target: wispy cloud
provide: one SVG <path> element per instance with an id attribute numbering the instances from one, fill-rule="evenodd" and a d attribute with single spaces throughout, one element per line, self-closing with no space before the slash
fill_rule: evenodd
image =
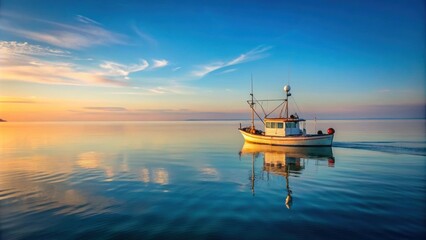
<path id="1" fill-rule="evenodd" d="M 265 57 L 268 56 L 267 51 L 271 49 L 273 47 L 269 46 L 265 46 L 261 45 L 247 52 L 242 54 L 236 58 L 226 62 L 217 62 L 205 65 L 204 66 L 200 66 L 198 70 L 192 72 L 193 76 L 199 77 L 203 77 L 208 74 L 212 72 L 226 67 L 235 65 L 240 64 L 246 62 L 257 60 Z"/>
<path id="2" fill-rule="evenodd" d="M 160 60 L 153 59 L 153 64 L 152 68 L 159 68 L 164 67 L 168 65 L 168 61 L 164 59 Z"/>
<path id="3" fill-rule="evenodd" d="M 106 112 L 122 112 L 129 111 L 126 108 L 122 107 L 86 107 L 83 109 L 92 110 L 96 110 Z"/>
<path id="4" fill-rule="evenodd" d="M 89 72 L 77 70 L 73 65 L 67 63 L 63 63 L 43 61 L 39 61 L 37 62 L 31 62 L 27 64 L 0 65 L 0 81 L 17 81 L 41 83 L 45 84 L 68 85 L 102 85 L 123 86 L 128 85 L 124 82 L 118 81 L 110 79 L 103 75 L 95 72 Z"/>
<path id="5" fill-rule="evenodd" d="M 223 74 L 233 72 L 237 70 L 236 68 L 231 68 L 233 69 L 228 69 L 221 72 L 221 74 Z"/>
<path id="6" fill-rule="evenodd" d="M 0 29 L 14 34 L 18 36 L 37 41 L 50 44 L 52 45 L 69 49 L 80 49 L 90 47 L 96 45 L 121 44 L 125 44 L 125 37 L 120 34 L 112 32 L 104 28 L 97 22 L 81 15 L 77 15 L 76 19 L 82 24 L 71 25 L 54 22 L 36 18 L 24 17 L 24 20 L 33 21 L 44 24 L 44 31 L 35 31 L 4 23 L 0 23 Z M 8 13 L 8 17 L 13 18 L 14 16 Z"/>
<path id="7" fill-rule="evenodd" d="M 185 95 L 192 94 L 195 90 L 196 89 L 186 86 L 171 85 L 169 86 L 160 86 L 144 88 L 139 88 L 132 91 L 111 92 L 111 94 L 118 95 L 157 95 L 168 94 Z"/>
<path id="8" fill-rule="evenodd" d="M 223 63 L 219 62 L 221 63 L 217 63 L 201 66 L 199 70 L 193 71 L 192 74 L 197 77 L 203 77 L 211 72 L 215 71 L 221 68 L 228 66 L 226 63 Z"/>
<path id="9" fill-rule="evenodd" d="M 130 79 L 129 74 L 146 70 L 150 67 L 150 69 L 156 69 L 164 67 L 168 65 L 168 61 L 164 59 L 159 60 L 155 59 L 152 60 L 152 65 L 149 64 L 147 60 L 143 59 L 141 59 L 139 63 L 130 65 L 127 65 L 110 61 L 104 61 L 101 65 L 100 63 L 100 67 L 108 71 L 109 75 L 114 76 L 120 76 L 127 80 Z"/>
<path id="10" fill-rule="evenodd" d="M 82 65 L 77 62 L 75 63 L 71 62 L 77 58 L 68 51 L 64 50 L 32 44 L 26 42 L 6 41 L 0 41 L 0 81 L 19 81 L 40 83 L 47 84 L 72 85 L 87 85 L 110 86 L 128 86 L 129 74 L 148 69 L 150 65 L 147 60 L 142 59 L 136 64 L 127 65 L 110 61 L 104 61 L 97 65 L 94 63 L 90 65 Z M 152 69 L 157 69 L 168 64 L 167 60 L 164 59 L 160 60 L 153 60 Z M 150 92 L 160 93 L 165 91 L 161 89 L 154 89 Z"/>
<path id="11" fill-rule="evenodd" d="M 32 104 L 36 102 L 32 101 L 14 101 L 4 100 L 0 100 L 0 103 L 5 103 L 20 104 Z"/>
<path id="12" fill-rule="evenodd" d="M 43 47 L 39 45 L 30 44 L 26 42 L 6 41 L 0 41 L 0 53 L 5 54 L 14 54 L 35 55 L 39 55 L 44 56 L 48 55 L 59 56 L 69 56 L 71 52 L 64 50 L 51 48 L 49 47 Z"/>
<path id="13" fill-rule="evenodd" d="M 261 45 L 253 49 L 246 53 L 242 54 L 238 57 L 234 59 L 228 63 L 228 66 L 239 64 L 245 62 L 257 60 L 265 57 L 269 55 L 266 52 L 272 48 L 272 46 L 265 46 Z"/>
<path id="14" fill-rule="evenodd" d="M 153 37 L 139 29 L 136 25 L 132 25 L 131 27 L 136 34 L 138 36 L 145 42 L 151 45 L 157 45 L 157 42 Z"/>
<path id="15" fill-rule="evenodd" d="M 123 86 L 128 84 L 124 82 L 115 80 L 109 78 L 103 73 L 98 70 L 82 70 L 81 67 L 69 62 L 64 62 L 63 54 L 67 53 L 60 50 L 48 48 L 37 45 L 33 45 L 25 43 L 9 42 L 3 42 L 0 46 L 0 81 L 17 81 L 41 83 L 45 84 L 68 85 L 78 85 Z M 40 58 L 40 54 L 43 57 L 47 55 L 53 58 L 50 61 Z"/>
<path id="16" fill-rule="evenodd" d="M 162 87 L 158 87 L 156 88 L 152 88 L 147 91 L 154 93 L 155 94 L 163 94 L 167 92 L 168 91 L 164 88 Z"/>
<path id="17" fill-rule="evenodd" d="M 109 61 L 106 61 L 100 65 L 101 68 L 106 69 L 109 73 L 110 74 L 114 76 L 121 76 L 125 78 L 125 79 L 129 79 L 128 75 L 131 73 L 136 72 L 142 71 L 148 68 L 149 64 L 146 60 L 142 59 L 139 64 L 128 65 L 125 65 Z"/>
<path id="18" fill-rule="evenodd" d="M 39 103 L 37 100 L 36 102 L 34 98 L 20 97 L 8 97 L 2 96 L 4 97 L 0 97 L 0 103 L 15 104 L 30 104 Z"/>
<path id="19" fill-rule="evenodd" d="M 168 86 L 160 86 L 142 89 L 143 90 L 145 90 L 145 92 L 152 95 L 167 94 L 187 95 L 192 93 L 194 92 L 194 88 L 191 88 L 187 86 L 177 85 L 170 85 Z"/>
<path id="20" fill-rule="evenodd" d="M 77 15 L 76 18 L 77 21 L 84 23 L 90 24 L 103 25 L 98 22 L 92 19 L 81 15 Z"/>

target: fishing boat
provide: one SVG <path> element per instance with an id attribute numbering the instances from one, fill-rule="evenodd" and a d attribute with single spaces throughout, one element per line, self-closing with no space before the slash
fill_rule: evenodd
<path id="1" fill-rule="evenodd" d="M 262 144 L 288 146 L 332 146 L 333 139 L 335 131 L 333 128 L 329 128 L 326 133 L 319 131 L 314 134 L 308 134 L 306 131 L 306 120 L 299 117 L 296 113 L 289 116 L 289 100 L 291 87 L 288 85 L 284 85 L 285 99 L 267 100 L 258 100 L 254 98 L 253 91 L 253 87 L 250 95 L 252 99 L 247 101 L 251 109 L 252 121 L 251 126 L 243 127 L 240 125 L 239 129 L 238 129 L 246 141 L 254 143 Z M 270 113 L 266 113 L 263 108 L 261 103 L 266 101 L 280 101 L 281 103 L 273 110 Z M 264 125 L 264 131 L 255 128 L 255 121 L 254 117 L 255 113 Z M 255 104 L 259 104 L 265 114 L 262 119 L 255 109 Z M 280 113 L 277 117 L 268 117 L 274 112 L 282 106 Z M 285 108 L 285 113 L 283 117 L 282 113 Z"/>

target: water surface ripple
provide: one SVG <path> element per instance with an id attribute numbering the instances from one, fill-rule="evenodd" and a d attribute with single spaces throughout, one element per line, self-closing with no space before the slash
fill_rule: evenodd
<path id="1" fill-rule="evenodd" d="M 277 147 L 245 143 L 237 131 L 238 122 L 124 122 L 38 123 L 5 123 L 0 125 L 0 239 L 192 239 L 260 239 L 271 238 L 306 239 L 424 239 L 426 235 L 425 225 L 426 219 L 426 167 L 424 134 L 425 120 L 410 120 L 405 128 L 398 128 L 407 122 L 400 120 L 376 120 L 352 121 L 317 121 L 315 128 L 325 129 L 331 126 L 337 130 L 334 148 L 299 148 Z M 313 123 L 308 121 L 308 127 L 313 127 Z"/>

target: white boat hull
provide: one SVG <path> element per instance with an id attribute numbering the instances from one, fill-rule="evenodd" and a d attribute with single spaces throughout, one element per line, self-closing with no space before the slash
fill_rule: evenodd
<path id="1" fill-rule="evenodd" d="M 253 134 L 245 131 L 241 129 L 238 129 L 243 136 L 246 141 L 254 143 L 273 145 L 290 146 L 332 146 L 332 142 L 333 140 L 334 134 L 315 135 L 287 136 L 270 136 L 257 134 Z"/>

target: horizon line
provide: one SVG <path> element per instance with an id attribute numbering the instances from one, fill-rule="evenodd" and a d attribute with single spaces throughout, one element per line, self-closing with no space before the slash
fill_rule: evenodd
<path id="1" fill-rule="evenodd" d="M 0 123 L 22 123 L 31 122 L 35 123 L 64 122 L 197 122 L 218 121 L 216 122 L 225 121 L 252 121 L 249 118 L 245 119 L 211 119 L 205 118 L 207 119 L 191 119 L 169 120 L 57 120 L 37 121 L 39 120 L 34 121 L 30 120 L 26 121 L 9 121 L 4 119 Z M 426 117 L 422 118 L 326 118 L 316 119 L 317 121 L 332 120 L 426 120 Z M 307 120 L 311 120 L 315 121 L 315 119 L 304 119 Z M 256 121 L 261 121 L 257 119 Z"/>

